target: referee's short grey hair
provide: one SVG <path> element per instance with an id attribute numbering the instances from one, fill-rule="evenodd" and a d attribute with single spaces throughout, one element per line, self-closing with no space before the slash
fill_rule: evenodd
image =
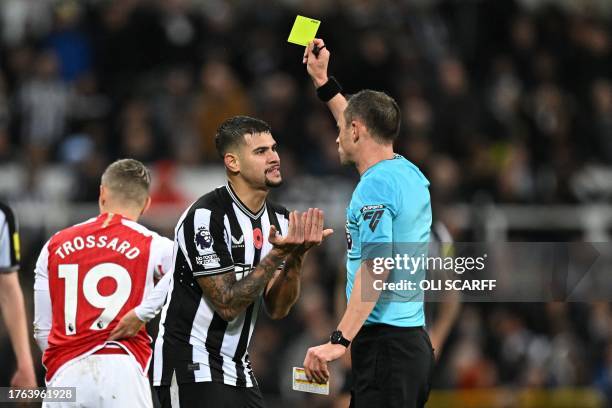
<path id="1" fill-rule="evenodd" d="M 353 119 L 360 118 L 375 139 L 385 144 L 392 143 L 399 136 L 401 117 L 401 113 L 398 105 L 394 99 L 385 93 L 366 89 L 359 92 L 349 97 L 347 106 L 344 112 L 345 123 L 349 125 Z"/>
<path id="2" fill-rule="evenodd" d="M 149 195 L 149 191 L 151 180 L 150 172 L 144 164 L 137 160 L 131 159 L 120 159 L 109 165 L 104 172 L 101 178 L 101 184 L 110 190 L 114 196 L 125 204 L 135 204 L 141 206 L 145 204 Z"/>

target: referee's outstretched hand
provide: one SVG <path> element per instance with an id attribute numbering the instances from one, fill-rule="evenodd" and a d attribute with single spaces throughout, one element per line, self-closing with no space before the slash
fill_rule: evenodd
<path id="1" fill-rule="evenodd" d="M 303 57 L 303 64 L 306 64 L 307 71 L 317 88 L 325 84 L 328 79 L 328 64 L 329 66 L 330 53 L 322 39 L 315 38 L 314 40 L 309 43 L 305 50 Z M 319 50 L 317 56 L 313 51 L 315 47 Z"/>

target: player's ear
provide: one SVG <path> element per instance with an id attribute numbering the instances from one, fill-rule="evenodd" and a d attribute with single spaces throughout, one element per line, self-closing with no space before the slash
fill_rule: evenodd
<path id="1" fill-rule="evenodd" d="M 358 142 L 361 135 L 362 127 L 360 122 L 355 120 L 352 120 L 350 124 L 350 130 L 351 140 L 354 144 Z"/>
<path id="2" fill-rule="evenodd" d="M 101 206 L 104 205 L 107 199 L 106 194 L 107 194 L 106 191 L 105 187 L 102 185 L 100 185 L 99 199 L 99 203 Z"/>
<path id="3" fill-rule="evenodd" d="M 150 196 L 147 196 L 147 198 L 144 206 L 141 212 L 141 215 L 145 213 L 150 207 L 152 201 Z"/>
<path id="4" fill-rule="evenodd" d="M 99 206 L 99 209 L 101 214 L 105 212 L 106 212 L 105 208 L 107 200 L 107 192 L 104 186 L 100 184 L 100 190 L 98 202 Z"/>
<path id="5" fill-rule="evenodd" d="M 224 159 L 224 163 L 226 167 L 230 172 L 234 173 L 238 173 L 240 170 L 240 164 L 238 155 L 229 152 L 225 154 Z"/>

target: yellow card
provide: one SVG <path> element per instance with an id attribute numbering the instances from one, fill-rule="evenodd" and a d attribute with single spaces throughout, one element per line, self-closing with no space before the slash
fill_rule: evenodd
<path id="1" fill-rule="evenodd" d="M 329 395 L 329 381 L 324 384 L 319 384 L 315 382 L 308 381 L 304 369 L 300 367 L 293 367 L 293 379 L 292 390 L 312 393 L 325 395 Z"/>
<path id="2" fill-rule="evenodd" d="M 304 46 L 307 46 L 309 42 L 313 40 L 315 37 L 321 21 L 310 18 L 298 15 L 295 21 L 291 31 L 289 35 L 288 42 Z"/>

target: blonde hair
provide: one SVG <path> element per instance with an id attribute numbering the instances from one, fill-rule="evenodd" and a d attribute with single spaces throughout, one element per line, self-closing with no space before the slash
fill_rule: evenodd
<path id="1" fill-rule="evenodd" d="M 107 167 L 101 178 L 101 184 L 112 192 L 113 196 L 125 204 L 136 204 L 139 206 L 144 206 L 149 195 L 149 189 L 151 181 L 151 177 L 149 171 L 144 164 L 137 160 L 131 159 L 122 159 L 114 162 Z"/>

